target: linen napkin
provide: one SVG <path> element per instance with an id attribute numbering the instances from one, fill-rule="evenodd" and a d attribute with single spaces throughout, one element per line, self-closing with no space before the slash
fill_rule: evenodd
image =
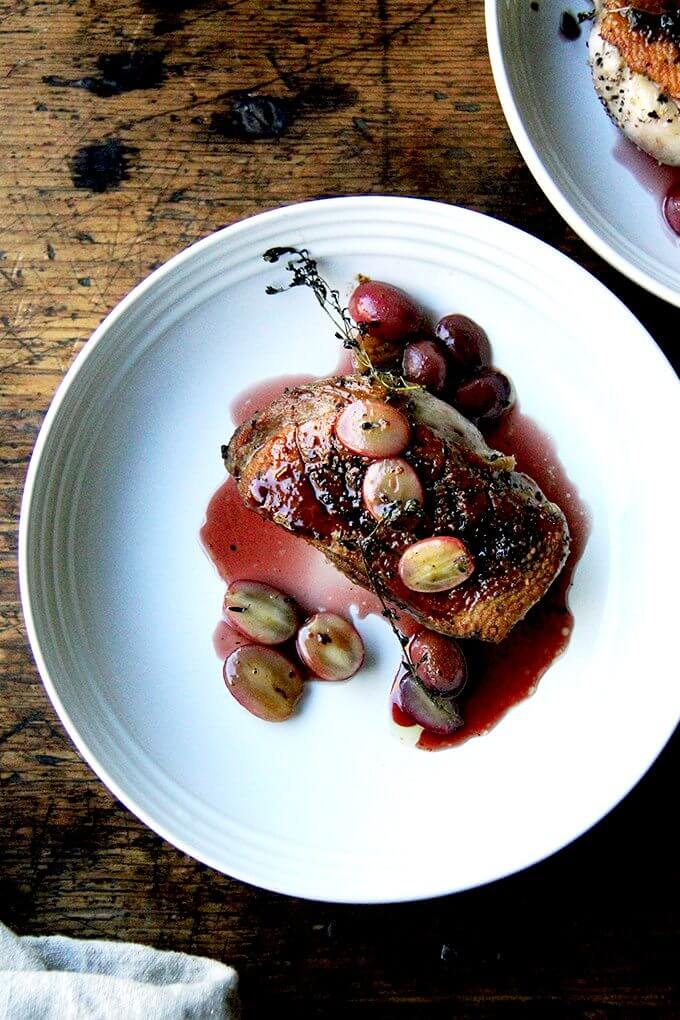
<path id="1" fill-rule="evenodd" d="M 240 1016 L 237 989 L 237 973 L 230 967 L 207 958 L 157 950 L 136 944 L 94 940 L 83 941 L 60 936 L 40 937 L 18 937 L 0 923 L 0 1017 L 4 1020 L 163 1020 L 236 1020 Z"/>

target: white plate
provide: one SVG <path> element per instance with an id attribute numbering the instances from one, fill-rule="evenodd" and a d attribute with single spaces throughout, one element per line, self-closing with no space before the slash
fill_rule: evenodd
<path id="1" fill-rule="evenodd" d="M 587 60 L 587 39 L 591 26 L 586 22 L 579 41 L 568 41 L 559 34 L 560 15 L 567 5 L 557 0 L 540 0 L 539 10 L 532 10 L 529 0 L 486 0 L 487 41 L 497 90 L 511 132 L 534 177 L 550 201 L 573 229 L 601 256 L 635 282 L 672 304 L 680 306 L 680 239 L 666 226 L 661 209 L 663 193 L 648 187 L 630 167 L 649 163 L 609 120 L 595 93 Z M 592 9 L 585 0 L 571 5 L 573 11 Z"/>
<path id="2" fill-rule="evenodd" d="M 188 853 L 218 869 L 257 885 L 312 898 L 358 902 L 405 900 L 453 892 L 501 877 L 552 853 L 600 819 L 645 772 L 673 731 L 680 709 L 676 648 L 678 555 L 674 520 L 680 496 L 676 460 L 678 384 L 658 349 L 625 307 L 577 265 L 528 235 L 478 214 L 434 203 L 398 198 L 350 198 L 301 204 L 255 217 L 209 236 L 155 272 L 109 315 L 70 369 L 47 415 L 28 473 L 21 523 L 20 563 L 23 604 L 32 647 L 49 695 L 79 750 L 114 793 L 151 827 Z M 550 430 L 569 473 L 592 510 L 593 528 L 571 595 L 576 625 L 568 651 L 546 674 L 535 696 L 516 707 L 489 735 L 432 755 L 402 744 L 389 726 L 388 688 L 399 655 L 383 619 L 361 622 L 372 666 L 344 686 L 316 684 L 298 716 L 279 727 L 252 718 L 225 692 L 211 642 L 223 588 L 196 540 L 206 503 L 223 476 L 218 447 L 230 435 L 229 402 L 242 388 L 266 376 L 299 371 L 324 372 L 336 362 L 338 341 L 307 289 L 265 298 L 264 287 L 285 275 L 260 257 L 269 246 L 306 244 L 345 294 L 358 271 L 405 286 L 435 315 L 461 308 L 488 327 L 498 362 L 512 373 L 524 409 Z"/>

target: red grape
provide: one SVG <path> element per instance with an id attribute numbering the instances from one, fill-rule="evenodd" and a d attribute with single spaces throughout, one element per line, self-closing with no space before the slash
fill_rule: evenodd
<path id="1" fill-rule="evenodd" d="M 405 671 L 399 683 L 399 705 L 404 712 L 427 731 L 442 735 L 450 735 L 463 727 L 464 721 L 454 700 L 427 691 L 420 681 Z"/>
<path id="2" fill-rule="evenodd" d="M 433 536 L 421 540 L 407 547 L 400 559 L 398 569 L 401 580 L 406 587 L 415 592 L 434 593 L 449 591 L 467 580 L 474 571 L 474 562 L 465 544 L 458 538 L 451 536 Z"/>
<path id="3" fill-rule="evenodd" d="M 358 285 L 350 296 L 348 307 L 351 316 L 358 323 L 366 324 L 371 335 L 385 341 L 398 341 L 415 334 L 423 323 L 423 311 L 412 298 L 400 289 L 390 284 L 378 281 L 367 281 Z"/>
<path id="4" fill-rule="evenodd" d="M 422 505 L 424 499 L 423 488 L 415 471 L 408 462 L 400 458 L 391 458 L 373 462 L 369 467 L 364 478 L 362 493 L 364 503 L 370 513 L 376 520 L 380 520 L 394 505 L 402 505 L 408 501 L 415 500 Z"/>
<path id="5" fill-rule="evenodd" d="M 351 451 L 370 458 L 395 457 L 407 447 L 410 435 L 410 426 L 404 415 L 394 407 L 381 401 L 369 399 L 354 401 L 346 406 L 339 417 L 336 426 L 336 434 L 341 443 Z"/>
<path id="6" fill-rule="evenodd" d="M 245 645 L 235 650 L 225 661 L 223 673 L 228 690 L 243 707 L 256 716 L 267 721 L 283 721 L 291 716 L 303 690 L 303 684 L 298 669 L 287 658 L 274 648 L 255 645 Z"/>
<path id="7" fill-rule="evenodd" d="M 409 343 L 404 350 L 403 361 L 403 376 L 409 382 L 421 385 L 433 393 L 439 393 L 445 385 L 447 372 L 447 364 L 445 356 L 436 344 L 430 340 L 421 340 L 416 342 Z"/>
<path id="8" fill-rule="evenodd" d="M 435 328 L 435 334 L 442 345 L 446 348 L 451 366 L 459 376 L 491 363 L 491 349 L 487 334 L 476 322 L 464 315 L 452 314 L 441 318 Z"/>
<path id="9" fill-rule="evenodd" d="M 362 640 L 356 629 L 344 618 L 332 612 L 320 612 L 309 618 L 297 634 L 297 649 L 301 659 L 315 676 L 323 680 L 339 681 L 348 679 L 358 671 L 364 661 L 364 648 Z"/>
<path id="10" fill-rule="evenodd" d="M 408 647 L 409 656 L 418 678 L 428 690 L 447 696 L 458 696 L 465 686 L 467 676 L 466 662 L 460 647 L 456 641 L 441 634 L 428 630 L 422 630 L 412 637 Z"/>
<path id="11" fill-rule="evenodd" d="M 506 375 L 495 369 L 483 368 L 468 379 L 459 384 L 454 393 L 452 402 L 463 415 L 480 423 L 490 423 L 496 420 L 509 410 L 514 401 L 511 383 Z"/>
<path id="12" fill-rule="evenodd" d="M 297 607 L 293 598 L 264 583 L 238 579 L 230 584 L 225 595 L 223 607 L 224 617 L 229 626 L 254 641 L 267 645 L 276 645 L 284 642 L 294 635 L 298 624 L 298 616 Z"/>

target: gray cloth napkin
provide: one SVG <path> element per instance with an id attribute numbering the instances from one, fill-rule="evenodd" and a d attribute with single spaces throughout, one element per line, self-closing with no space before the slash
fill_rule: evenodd
<path id="1" fill-rule="evenodd" d="M 121 1020 L 236 1020 L 239 1016 L 236 973 L 231 967 L 206 958 L 156 950 L 142 945 L 104 941 L 81 941 L 61 936 L 41 937 L 18 937 L 0 923 L 0 1017 L 4 1020 Z"/>

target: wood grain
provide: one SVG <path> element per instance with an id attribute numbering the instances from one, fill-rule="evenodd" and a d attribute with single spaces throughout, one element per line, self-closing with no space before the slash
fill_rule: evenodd
<path id="1" fill-rule="evenodd" d="M 156 264 L 221 225 L 266 208 L 323 195 L 390 193 L 434 198 L 469 206 L 521 226 L 577 259 L 623 298 L 669 354 L 676 355 L 680 313 L 635 288 L 591 253 L 546 202 L 520 159 L 498 105 L 486 54 L 482 4 L 434 0 L 269 1 L 0 0 L 0 91 L 4 116 L 0 180 L 0 918 L 20 931 L 131 939 L 217 956 L 241 969 L 247 1017 L 268 1017 L 287 1005 L 299 1017 L 566 1020 L 677 1020 L 678 920 L 677 844 L 673 826 L 679 747 L 677 737 L 635 792 L 597 828 L 557 857 L 498 885 L 432 903 L 378 908 L 341 908 L 294 900 L 254 890 L 198 865 L 154 835 L 114 800 L 77 755 L 44 695 L 28 648 L 17 597 L 16 536 L 23 479 L 37 429 L 62 374 L 103 315 Z"/>

